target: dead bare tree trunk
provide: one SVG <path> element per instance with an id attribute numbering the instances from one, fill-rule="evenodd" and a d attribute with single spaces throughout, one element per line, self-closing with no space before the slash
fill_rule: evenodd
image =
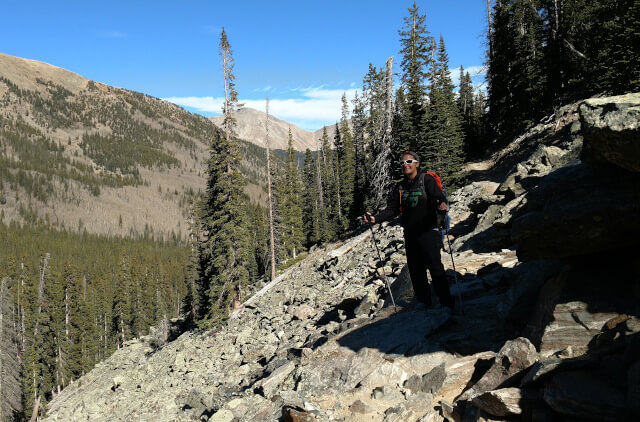
<path id="1" fill-rule="evenodd" d="M 375 207 L 380 209 L 386 202 L 386 198 L 391 185 L 390 162 L 392 153 L 391 150 L 392 124 L 393 92 L 393 56 L 386 61 L 386 93 L 384 117 L 384 130 L 382 138 L 380 151 L 374 162 L 374 175 L 373 184 L 375 191 Z"/>
<path id="2" fill-rule="evenodd" d="M 268 202 L 269 220 L 270 242 L 270 252 L 271 274 L 271 280 L 274 280 L 276 276 L 275 243 L 274 228 L 274 217 L 272 195 L 271 188 L 272 184 L 271 177 L 270 143 L 269 134 L 269 98 L 267 93 L 266 100 L 266 109 L 265 138 L 267 161 L 267 184 Z"/>
<path id="3" fill-rule="evenodd" d="M 30 422 L 34 422 L 38 420 L 38 415 L 40 406 L 40 402 L 41 398 L 42 397 L 38 396 L 35 402 L 33 411 L 32 415 L 30 419 Z"/>
<path id="4" fill-rule="evenodd" d="M 324 207 L 323 191 L 322 184 L 321 174 L 320 161 L 320 153 L 324 156 L 324 152 L 322 151 L 322 147 L 318 138 L 317 143 L 317 154 L 316 158 L 317 178 L 317 183 L 319 203 L 319 209 L 323 209 Z"/>

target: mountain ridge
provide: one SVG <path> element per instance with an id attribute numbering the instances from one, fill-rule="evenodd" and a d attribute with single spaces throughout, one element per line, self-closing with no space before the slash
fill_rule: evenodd
<path id="1" fill-rule="evenodd" d="M 292 145 L 295 150 L 304 152 L 307 149 L 314 151 L 318 149 L 319 141 L 322 135 L 323 128 L 313 131 L 307 131 L 293 124 L 269 115 L 269 132 L 271 149 L 279 149 L 286 150 L 288 146 L 288 133 L 290 128 L 292 135 Z M 266 132 L 265 128 L 266 120 L 266 112 L 247 107 L 242 107 L 232 114 L 236 119 L 238 137 L 259 146 L 266 148 Z M 335 133 L 335 125 L 330 125 L 326 127 L 330 142 L 332 144 Z M 223 118 L 221 115 L 207 118 L 221 128 Z"/>

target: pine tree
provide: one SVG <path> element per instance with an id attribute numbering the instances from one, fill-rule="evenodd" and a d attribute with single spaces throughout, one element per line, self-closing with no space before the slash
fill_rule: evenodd
<path id="1" fill-rule="evenodd" d="M 128 258 L 123 256 L 115 278 L 115 284 L 112 311 L 112 322 L 111 324 L 112 330 L 111 334 L 116 341 L 116 346 L 118 349 L 123 346 L 125 342 L 131 338 L 131 329 L 133 317 L 132 314 L 131 289 L 132 281 L 131 264 Z"/>
<path id="2" fill-rule="evenodd" d="M 522 124 L 515 130 L 518 132 L 537 121 L 543 115 L 544 109 L 543 101 L 544 97 L 546 80 L 543 65 L 544 61 L 542 33 L 542 20 L 537 11 L 538 7 L 537 0 L 520 0 L 515 3 L 513 11 L 513 39 L 515 51 L 512 66 L 513 96 L 516 116 L 513 116 Z"/>
<path id="3" fill-rule="evenodd" d="M 332 203 L 333 203 L 332 222 L 332 231 L 337 234 L 343 231 L 343 227 L 346 222 L 342 207 L 342 184 L 341 175 L 342 169 L 341 156 L 344 152 L 343 140 L 338 123 L 336 122 L 334 132 L 334 140 L 333 144 L 334 148 L 331 155 L 331 172 L 334 183 Z"/>
<path id="4" fill-rule="evenodd" d="M 450 186 L 457 186 L 460 182 L 460 173 L 464 160 L 463 137 L 458 109 L 455 101 L 454 88 L 448 69 L 448 57 L 443 39 L 441 35 L 436 62 L 430 83 L 429 100 L 429 111 L 427 115 L 426 126 L 428 130 L 424 137 L 428 141 L 425 148 L 418 150 L 422 155 L 422 159 L 427 168 L 438 173 L 443 180 Z"/>
<path id="5" fill-rule="evenodd" d="M 233 300 L 241 297 L 243 289 L 248 285 L 249 238 L 245 218 L 243 212 L 242 189 L 244 182 L 242 174 L 234 166 L 239 160 L 239 156 L 234 146 L 218 135 L 211 145 L 207 172 L 208 176 L 202 220 L 204 231 L 206 237 L 200 248 L 202 252 L 200 278 L 209 287 L 208 294 L 210 306 L 207 316 L 216 323 L 226 319 L 227 311 Z"/>
<path id="6" fill-rule="evenodd" d="M 392 139 L 391 150 L 397 153 L 392 157 L 391 174 L 392 180 L 401 180 L 403 176 L 402 167 L 397 164 L 397 155 L 403 152 L 411 149 L 410 144 L 412 137 L 412 129 L 411 118 L 403 88 L 396 89 L 396 98 L 394 103 L 394 107 L 392 127 Z"/>
<path id="7" fill-rule="evenodd" d="M 369 207 L 368 200 L 368 175 L 367 160 L 365 154 L 365 140 L 364 135 L 366 122 L 365 105 L 361 97 L 356 93 L 353 100 L 353 115 L 352 119 L 353 131 L 354 171 L 353 209 L 352 214 L 355 217 L 362 216 Z"/>
<path id="8" fill-rule="evenodd" d="M 320 201 L 319 218 L 319 242 L 324 243 L 334 240 L 335 232 L 336 204 L 337 200 L 335 178 L 334 178 L 333 155 L 326 127 L 324 127 L 320 140 L 320 147 L 318 152 L 317 161 L 319 169 L 319 174 L 318 181 Z"/>
<path id="9" fill-rule="evenodd" d="M 233 60 L 231 47 L 226 34 L 224 27 L 222 27 L 219 49 L 220 55 L 222 59 L 223 69 L 224 92 L 223 115 L 223 126 L 227 143 L 232 142 L 235 132 L 236 121 L 233 115 L 237 107 L 238 95 L 235 89 L 235 76 L 233 72 L 234 65 Z"/>
<path id="10" fill-rule="evenodd" d="M 245 287 L 249 284 L 249 274 L 248 270 L 250 246 L 246 218 L 243 212 L 244 206 L 242 193 L 245 183 L 244 178 L 237 168 L 240 158 L 235 136 L 235 123 L 231 114 L 237 105 L 237 93 L 234 86 L 233 62 L 229 43 L 223 28 L 220 44 L 220 54 L 223 59 L 223 70 L 225 90 L 224 119 L 224 137 L 219 136 L 217 132 L 210 145 L 210 155 L 207 165 L 207 184 L 201 219 L 206 237 L 201 246 L 201 262 L 200 281 L 207 286 L 210 305 L 207 315 L 214 324 L 226 320 L 232 301 L 241 301 Z"/>
<path id="11" fill-rule="evenodd" d="M 488 118 L 494 137 L 505 138 L 509 136 L 510 130 L 508 122 L 510 111 L 513 106 L 512 101 L 513 94 L 509 80 L 512 66 L 511 61 L 514 54 L 514 48 L 510 29 L 511 23 L 511 3 L 506 1 L 500 1 L 495 4 L 493 15 L 492 46 L 492 54 L 489 58 L 487 76 L 489 99 L 489 110 Z"/>
<path id="12" fill-rule="evenodd" d="M 320 201 L 321 197 L 318 190 L 318 182 L 317 180 L 318 174 L 316 161 L 319 153 L 315 157 L 309 148 L 305 152 L 305 156 L 302 175 L 303 179 L 303 196 L 302 201 L 303 223 L 303 230 L 306 241 L 305 242 L 308 247 L 320 241 Z"/>
<path id="13" fill-rule="evenodd" d="M 342 202 L 342 214 L 346 219 L 346 224 L 343 225 L 342 229 L 355 226 L 358 215 L 354 210 L 355 169 L 356 165 L 355 160 L 355 151 L 353 135 L 349 126 L 349 106 L 345 92 L 341 99 L 342 105 L 340 125 L 341 145 L 339 149 L 336 146 L 340 166 L 339 171 L 341 175 L 341 183 L 340 185 Z"/>
<path id="14" fill-rule="evenodd" d="M 59 383 L 62 387 L 66 386 L 70 382 L 80 377 L 82 373 L 82 346 L 81 342 L 82 330 L 81 325 L 83 321 L 81 309 L 82 298 L 78 270 L 69 263 L 65 263 L 62 275 L 63 291 L 63 299 L 64 319 L 62 336 L 58 338 L 60 353 L 60 374 L 61 378 Z"/>
<path id="15" fill-rule="evenodd" d="M 282 215 L 282 237 L 285 248 L 285 252 L 287 257 L 295 258 L 302 249 L 302 245 L 304 241 L 303 228 L 303 223 L 301 203 L 302 195 L 302 185 L 297 166 L 295 151 L 292 145 L 292 134 L 289 128 L 287 159 L 286 167 L 284 171 L 283 184 L 283 194 L 281 211 Z"/>
<path id="16" fill-rule="evenodd" d="M 14 299 L 10 292 L 10 279 L 5 277 L 0 280 L 0 420 L 4 421 L 17 419 L 17 415 L 22 411 L 21 394 L 21 362 L 18 347 L 18 340 L 17 336 L 18 320 L 15 310 Z"/>
<path id="17" fill-rule="evenodd" d="M 266 209 L 262 206 L 258 204 L 247 203 L 251 241 L 253 248 L 251 253 L 248 270 L 250 274 L 250 279 L 258 279 L 266 275 L 268 267 L 269 256 L 268 245 L 268 226 Z"/>
<path id="18" fill-rule="evenodd" d="M 494 15 L 493 54 L 489 61 L 488 77 L 489 87 L 489 121 L 495 135 L 500 139 L 507 140 L 519 133 L 541 117 L 545 109 L 544 103 L 546 80 L 544 69 L 543 34 L 543 21 L 538 12 L 536 0 L 505 0 L 496 3 Z"/>
<path id="19" fill-rule="evenodd" d="M 88 285 L 87 276 L 83 275 L 82 280 L 81 301 L 80 299 L 79 313 L 77 316 L 78 324 L 80 331 L 80 345 L 82 360 L 81 375 L 85 374 L 91 370 L 99 357 L 99 346 L 98 337 L 99 328 L 97 325 L 97 311 L 95 305 L 95 295 L 92 291 L 91 287 Z"/>
<path id="20" fill-rule="evenodd" d="M 55 322 L 52 317 L 54 313 L 54 296 L 50 289 L 49 284 L 53 279 L 49 265 L 50 254 L 46 252 L 41 262 L 38 281 L 34 284 L 35 290 L 33 297 L 32 308 L 33 321 L 29 324 L 33 327 L 33 333 L 27 348 L 25 362 L 25 376 L 23 380 L 25 395 L 25 415 L 30 418 L 36 403 L 40 398 L 41 410 L 48 396 L 50 397 L 55 388 L 56 353 L 55 332 Z"/>
<path id="21" fill-rule="evenodd" d="M 200 223 L 197 219 L 197 214 L 195 211 L 195 204 L 191 202 L 188 208 L 188 218 L 187 216 L 188 230 L 187 246 L 189 249 L 189 256 L 185 268 L 184 283 L 186 287 L 186 293 L 183 299 L 180 314 L 185 320 L 188 326 L 193 326 L 195 322 L 204 318 L 203 310 L 208 309 L 207 304 L 207 297 L 202 290 L 198 291 L 198 276 L 199 260 L 198 242 L 200 231 Z"/>
<path id="22" fill-rule="evenodd" d="M 433 39 L 429 34 L 426 25 L 426 15 L 420 15 L 415 1 L 409 10 L 409 16 L 403 18 L 403 28 L 398 31 L 402 47 L 400 51 L 402 56 L 401 67 L 403 71 L 401 77 L 402 87 L 405 91 L 409 120 L 411 124 L 411 136 L 408 141 L 409 147 L 417 152 L 423 131 L 424 116 L 427 110 L 425 82 L 433 64 L 432 54 L 435 48 Z"/>

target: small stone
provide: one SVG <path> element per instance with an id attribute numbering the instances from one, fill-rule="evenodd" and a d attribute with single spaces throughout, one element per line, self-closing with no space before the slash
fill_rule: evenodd
<path id="1" fill-rule="evenodd" d="M 364 414 L 372 412 L 373 410 L 370 405 L 365 404 L 362 400 L 358 399 L 352 404 L 349 408 L 352 413 L 355 413 Z"/>
<path id="2" fill-rule="evenodd" d="M 297 307 L 296 307 L 293 313 L 294 317 L 299 320 L 305 320 L 312 317 L 317 313 L 315 311 L 311 306 L 304 304 Z"/>
<path id="3" fill-rule="evenodd" d="M 209 422 L 231 422 L 234 420 L 234 416 L 232 412 L 226 409 L 221 409 L 209 418 Z"/>

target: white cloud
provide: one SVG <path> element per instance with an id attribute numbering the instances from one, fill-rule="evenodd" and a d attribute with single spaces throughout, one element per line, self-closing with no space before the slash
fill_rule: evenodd
<path id="1" fill-rule="evenodd" d="M 270 113 L 277 118 L 294 123 L 304 129 L 309 130 L 316 130 L 325 125 L 332 125 L 341 119 L 342 96 L 345 92 L 350 102 L 357 89 L 340 90 L 336 89 L 324 89 L 324 84 L 319 87 L 298 88 L 290 90 L 302 93 L 300 98 L 272 98 L 269 103 Z M 175 97 L 165 98 L 165 100 L 182 106 L 194 109 L 199 112 L 220 114 L 222 109 L 223 97 Z M 239 99 L 239 104 L 262 111 L 266 108 L 266 99 Z"/>

